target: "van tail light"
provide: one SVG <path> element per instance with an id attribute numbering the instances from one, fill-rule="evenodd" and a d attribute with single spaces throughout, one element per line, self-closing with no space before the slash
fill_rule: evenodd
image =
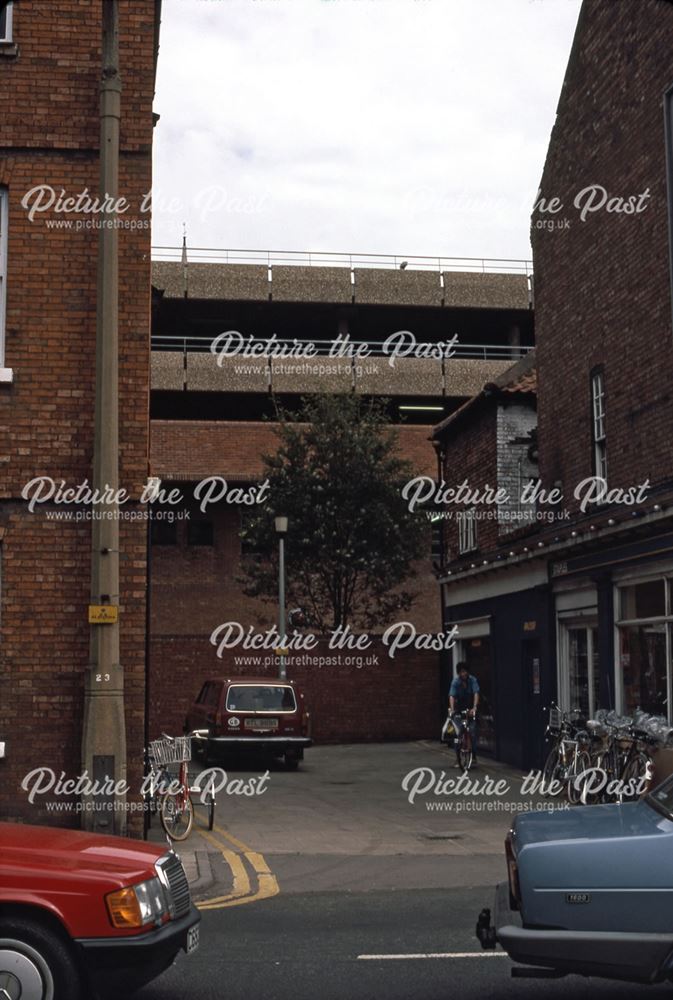
<path id="1" fill-rule="evenodd" d="M 311 723 L 310 714 L 307 710 L 302 713 L 301 726 L 301 731 L 302 735 L 306 737 L 310 736 L 311 727 Z"/>
<path id="2" fill-rule="evenodd" d="M 517 861 L 514 855 L 511 830 L 505 841 L 505 849 L 508 873 L 510 900 L 510 905 L 512 909 L 516 910 L 520 909 L 521 895 Z"/>

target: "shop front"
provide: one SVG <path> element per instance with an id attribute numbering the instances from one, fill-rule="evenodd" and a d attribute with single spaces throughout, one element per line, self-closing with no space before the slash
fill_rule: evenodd
<path id="1" fill-rule="evenodd" d="M 444 587 L 444 628 L 458 627 L 457 641 L 453 649 L 452 675 L 462 660 L 480 683 L 479 741 L 480 753 L 525 769 L 542 766 L 545 708 L 555 695 L 554 659 L 550 654 L 549 617 L 549 593 L 546 564 L 541 563 L 475 580 L 452 582 Z"/>
<path id="2" fill-rule="evenodd" d="M 593 716 L 599 708 L 614 709 L 620 714 L 631 715 L 638 709 L 673 720 L 673 534 L 617 546 L 551 565 L 551 576 L 554 601 L 559 704 L 565 710 L 578 710 L 584 718 Z"/>

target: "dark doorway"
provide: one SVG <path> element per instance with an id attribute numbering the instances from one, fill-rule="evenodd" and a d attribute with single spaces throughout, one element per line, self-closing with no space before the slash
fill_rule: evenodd
<path id="1" fill-rule="evenodd" d="M 479 752 L 483 751 L 492 755 L 496 755 L 496 723 L 494 711 L 495 701 L 494 692 L 491 640 L 489 636 L 466 640 L 464 644 L 464 656 L 470 673 L 477 678 L 480 688 L 480 701 L 478 715 L 478 734 Z"/>
<path id="2" fill-rule="evenodd" d="M 541 695 L 542 669 L 539 639 L 527 639 L 522 642 L 522 675 L 524 686 L 524 695 L 523 706 L 524 710 L 523 729 L 523 764 L 525 769 L 541 767 L 543 762 L 545 721 Z"/>

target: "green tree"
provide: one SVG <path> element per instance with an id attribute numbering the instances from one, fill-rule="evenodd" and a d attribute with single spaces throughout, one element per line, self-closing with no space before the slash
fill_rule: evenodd
<path id="1" fill-rule="evenodd" d="M 246 562 L 243 582 L 246 594 L 276 600 L 278 591 L 277 562 L 278 539 L 274 527 L 274 516 L 281 514 L 290 518 L 286 546 L 286 569 L 288 604 L 303 607 L 312 625 L 324 631 L 348 624 L 368 629 L 386 622 L 396 612 L 410 609 L 415 595 L 406 587 L 416 574 L 412 564 L 428 552 L 428 531 L 423 521 L 409 512 L 399 490 L 416 472 L 399 454 L 397 433 L 388 422 L 382 401 L 366 402 L 356 395 L 339 394 L 304 398 L 299 414 L 278 413 L 279 450 L 273 455 L 263 456 L 270 485 L 269 502 L 249 517 L 242 534 L 247 548 L 257 554 Z"/>

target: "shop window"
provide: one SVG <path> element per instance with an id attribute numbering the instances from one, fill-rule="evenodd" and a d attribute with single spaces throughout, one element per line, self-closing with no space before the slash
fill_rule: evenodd
<path id="1" fill-rule="evenodd" d="M 656 579 L 620 588 L 620 619 L 628 621 L 661 617 L 666 616 L 666 594 L 665 581 L 661 579 Z"/>
<path id="2" fill-rule="evenodd" d="M 623 712 L 630 715 L 638 708 L 653 714 L 668 716 L 668 677 L 666 625 L 662 623 L 623 626 L 619 628 L 620 644 L 620 661 L 623 690 Z"/>
<path id="3" fill-rule="evenodd" d="M 457 515 L 458 529 L 459 554 L 464 554 L 473 551 L 477 548 L 477 528 L 476 513 L 475 509 L 459 512 Z"/>
<path id="4" fill-rule="evenodd" d="M 671 643 L 673 639 L 673 616 L 671 612 L 671 581 L 660 578 L 626 585 L 619 588 L 619 610 L 620 618 L 618 622 L 619 648 L 618 676 L 621 682 L 622 710 L 625 714 L 631 714 L 638 708 L 650 713 L 671 718 L 670 703 L 671 673 Z"/>
<path id="5" fill-rule="evenodd" d="M 188 522 L 187 537 L 187 542 L 189 546 L 213 546 L 214 542 L 214 531 L 213 522 L 208 520 L 197 520 Z"/>
<path id="6" fill-rule="evenodd" d="M 591 375 L 592 422 L 593 468 L 595 475 L 607 480 L 607 453 L 606 449 L 605 398 L 604 373 L 602 369 L 597 369 Z"/>
<path id="7" fill-rule="evenodd" d="M 600 706 L 599 701 L 599 689 L 600 677 L 598 663 L 598 631 L 596 627 L 583 625 L 566 625 L 566 635 L 567 649 L 564 658 L 567 662 L 569 705 L 570 710 L 578 710 L 583 718 L 591 718 Z"/>

